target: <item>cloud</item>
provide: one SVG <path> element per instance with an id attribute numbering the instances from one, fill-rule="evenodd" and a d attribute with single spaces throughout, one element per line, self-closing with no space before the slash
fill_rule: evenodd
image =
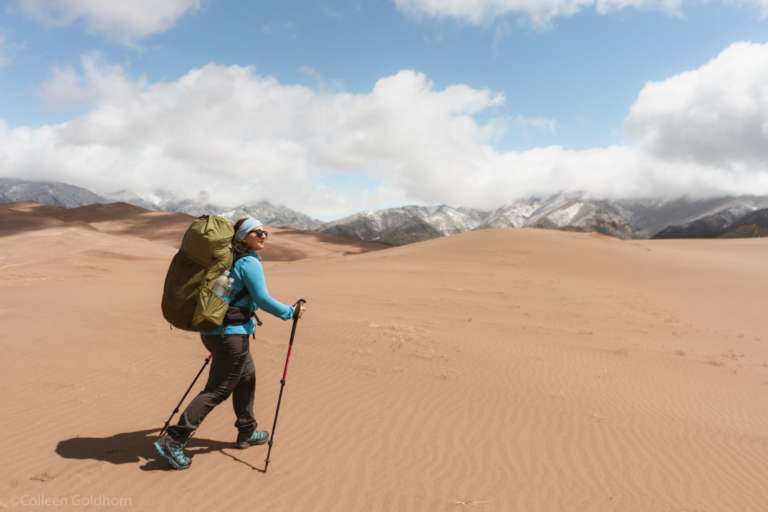
<path id="1" fill-rule="evenodd" d="M 585 9 L 593 9 L 600 14 L 606 14 L 631 7 L 641 9 L 657 9 L 672 15 L 681 15 L 683 0 L 393 0 L 397 7 L 406 14 L 418 18 L 428 17 L 441 18 L 456 18 L 474 25 L 489 24 L 499 18 L 510 15 L 519 15 L 537 27 L 548 27 L 554 17 L 570 17 Z M 738 6 L 747 5 L 760 9 L 762 17 L 768 15 L 768 0 L 721 0 L 725 3 Z"/>
<path id="2" fill-rule="evenodd" d="M 309 66 L 303 65 L 297 70 L 301 73 L 314 80 L 317 85 L 317 88 L 321 91 L 343 91 L 343 84 L 341 81 L 337 80 L 326 81 L 320 72 Z"/>
<path id="3" fill-rule="evenodd" d="M 359 14 L 363 11 L 362 4 L 357 1 L 353 1 L 342 7 L 336 5 L 332 7 L 325 2 L 320 2 L 318 5 L 323 14 L 329 18 L 339 20 L 348 16 L 351 14 Z"/>
<path id="4" fill-rule="evenodd" d="M 82 72 L 56 70 L 40 91 L 50 104 L 87 104 L 87 112 L 61 125 L 9 129 L 0 123 L 0 167 L 6 175 L 68 182 L 104 192 L 127 188 L 147 195 L 160 186 L 190 198 L 206 190 L 213 202 L 229 205 L 265 198 L 318 216 L 344 215 L 353 211 L 410 203 L 441 203 L 490 209 L 532 194 L 545 195 L 568 189 L 603 197 L 694 196 L 747 193 L 768 194 L 768 128 L 767 101 L 768 45 L 738 43 L 701 68 L 643 87 L 627 118 L 626 131 L 631 143 L 581 151 L 552 146 L 516 152 L 502 152 L 495 147 L 502 135 L 522 130 L 554 131 L 555 120 L 504 114 L 505 95 L 458 84 L 438 90 L 425 75 L 407 70 L 378 80 L 370 91 L 356 94 L 281 83 L 274 78 L 260 75 L 251 67 L 209 65 L 192 70 L 176 81 L 155 83 L 127 78 L 121 67 L 107 64 L 96 53 L 82 57 Z M 375 188 L 360 190 L 344 183 L 379 183 Z"/>
<path id="5" fill-rule="evenodd" d="M 14 0 L 14 10 L 42 23 L 53 26 L 65 26 L 79 21 L 83 22 L 88 32 L 101 34 L 112 40 L 134 47 L 139 40 L 149 35 L 163 32 L 173 27 L 181 16 L 199 11 L 202 7 L 203 0 L 140 0 L 118 1 L 94 0 Z"/>
<path id="6" fill-rule="evenodd" d="M 729 167 L 759 165 L 768 161 L 768 46 L 749 43 L 738 43 L 729 47 L 718 56 L 697 70 L 679 74 L 661 82 L 648 83 L 632 106 L 626 122 L 626 134 L 645 152 L 665 161 L 688 162 Z"/>
<path id="7" fill-rule="evenodd" d="M 128 81 L 124 75 L 124 67 L 117 65 L 109 65 L 104 59 L 102 54 L 95 51 L 81 56 L 82 76 L 72 67 L 64 68 L 56 67 L 52 69 L 50 78 L 41 84 L 38 92 L 47 107 L 51 108 L 72 107 L 80 107 L 97 103 L 103 99 L 107 100 L 113 103 L 120 103 L 136 96 L 146 85 L 145 77 L 136 82 Z"/>
<path id="8" fill-rule="evenodd" d="M 294 22 L 289 21 L 287 22 L 275 21 L 268 23 L 261 26 L 261 30 L 262 34 L 276 38 L 293 39 L 297 39 L 298 27 Z"/>
<path id="9" fill-rule="evenodd" d="M 513 124 L 516 128 L 517 132 L 522 135 L 530 136 L 532 131 L 538 131 L 551 133 L 555 133 L 556 129 L 556 120 L 548 118 L 539 117 L 535 118 L 529 118 L 519 115 L 513 118 Z"/>
<path id="10" fill-rule="evenodd" d="M 494 56 L 498 56 L 498 48 L 504 39 L 510 36 L 513 32 L 512 25 L 507 21 L 502 21 L 497 22 L 495 29 L 495 33 L 492 45 L 492 48 Z"/>

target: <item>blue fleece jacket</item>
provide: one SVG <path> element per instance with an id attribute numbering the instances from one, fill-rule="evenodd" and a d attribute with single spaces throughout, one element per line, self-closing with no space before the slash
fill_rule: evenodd
<path id="1" fill-rule="evenodd" d="M 292 307 L 285 305 L 270 297 L 267 288 L 263 269 L 259 256 L 253 251 L 249 251 L 250 255 L 236 260 L 229 276 L 234 279 L 232 297 L 236 296 L 245 286 L 250 293 L 233 306 L 247 307 L 253 311 L 261 309 L 284 320 L 293 318 L 294 311 Z M 249 335 L 255 332 L 255 321 L 252 317 L 249 323 L 241 325 L 227 325 L 225 334 L 245 334 Z M 207 335 L 214 334 L 221 334 L 222 326 L 202 333 Z"/>

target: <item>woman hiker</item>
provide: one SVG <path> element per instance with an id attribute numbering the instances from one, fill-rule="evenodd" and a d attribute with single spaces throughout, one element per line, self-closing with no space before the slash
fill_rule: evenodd
<path id="1" fill-rule="evenodd" d="M 253 411 L 256 380 L 254 363 L 249 350 L 249 336 L 255 332 L 255 323 L 250 314 L 259 308 L 286 321 L 294 317 L 294 307 L 284 305 L 269 296 L 260 259 L 256 252 L 264 248 L 268 234 L 259 221 L 251 218 L 237 220 L 234 226 L 235 233 L 232 243 L 235 254 L 235 261 L 230 275 L 234 280 L 233 297 L 247 293 L 242 299 L 233 301 L 232 306 L 239 307 L 246 322 L 240 325 L 230 325 L 201 333 L 202 342 L 213 355 L 208 380 L 203 391 L 194 398 L 181 415 L 178 424 L 170 427 L 167 434 L 161 437 L 155 444 L 156 450 L 177 469 L 187 469 L 192 462 L 184 453 L 185 444 L 213 408 L 231 395 L 236 416 L 235 426 L 239 431 L 235 445 L 238 450 L 266 443 L 269 438 L 269 432 L 256 430 L 257 424 Z M 301 305 L 298 317 L 303 315 L 306 306 Z"/>

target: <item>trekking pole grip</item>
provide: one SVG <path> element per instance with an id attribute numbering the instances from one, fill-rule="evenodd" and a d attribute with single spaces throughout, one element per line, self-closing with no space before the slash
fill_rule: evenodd
<path id="1" fill-rule="evenodd" d="M 304 300 L 306 299 L 300 298 L 296 303 L 294 310 L 294 313 L 293 318 L 297 320 L 298 320 L 298 315 L 301 310 L 301 306 L 308 301 Z"/>

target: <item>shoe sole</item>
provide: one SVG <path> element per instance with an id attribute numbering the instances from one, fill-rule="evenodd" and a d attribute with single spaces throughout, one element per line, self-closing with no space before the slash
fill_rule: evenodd
<path id="1" fill-rule="evenodd" d="M 162 447 L 155 441 L 154 445 L 159 454 L 165 458 L 169 462 L 173 468 L 177 470 L 181 470 L 188 469 L 190 466 L 182 466 L 175 462 L 172 457 L 168 455 Z"/>

